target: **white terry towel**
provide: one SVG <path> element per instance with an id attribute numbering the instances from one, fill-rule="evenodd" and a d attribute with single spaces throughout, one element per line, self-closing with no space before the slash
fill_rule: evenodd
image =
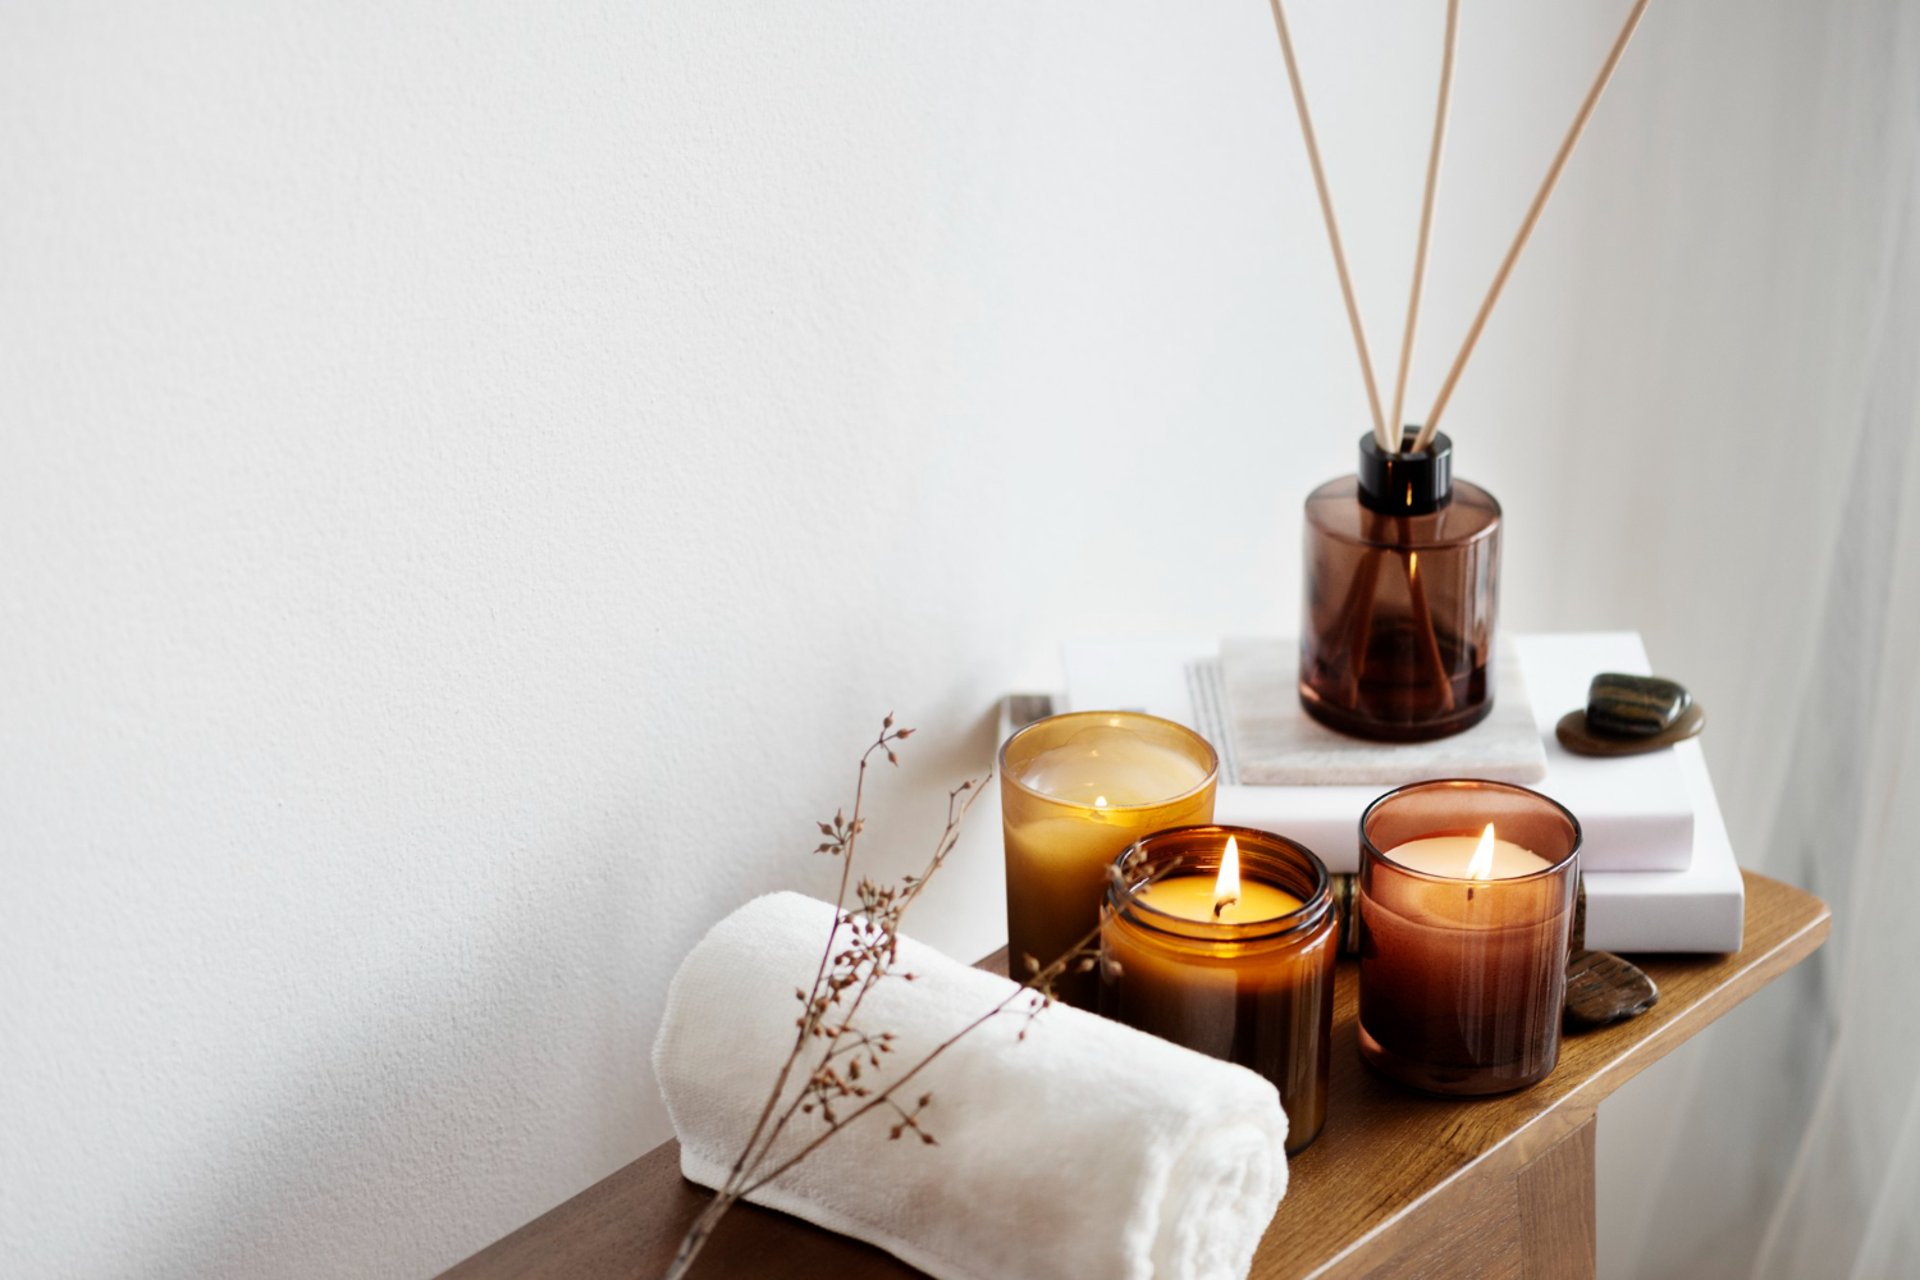
<path id="1" fill-rule="evenodd" d="M 990 1020 L 954 1045 L 896 1095 L 908 1108 L 924 1093 L 933 1097 L 921 1120 L 938 1145 L 887 1137 L 896 1116 L 884 1106 L 865 1115 L 750 1199 L 881 1247 L 941 1280 L 1212 1280 L 1246 1276 L 1257 1243 L 1286 1189 L 1285 1118 L 1273 1085 L 1254 1073 L 1073 1008 L 1055 1005 L 1030 1023 L 1016 1011 Z M 835 909 L 798 893 L 759 897 L 719 922 L 691 952 L 671 984 L 653 1063 L 681 1145 L 683 1174 L 709 1187 L 724 1182 L 791 1047 L 801 1006 L 793 991 L 810 987 Z M 896 1080 L 941 1041 L 1002 999 L 1014 985 L 903 938 L 893 974 L 874 986 L 858 1016 L 861 1030 L 895 1032 L 895 1049 L 868 1085 Z M 774 1163 L 822 1132 L 819 1114 L 795 1115 L 773 1156 Z M 807 1071 L 803 1065 L 788 1086 L 797 1091 Z"/>

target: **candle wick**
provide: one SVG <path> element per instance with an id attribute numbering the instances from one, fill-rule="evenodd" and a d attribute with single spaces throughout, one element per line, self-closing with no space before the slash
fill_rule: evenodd
<path id="1" fill-rule="evenodd" d="M 1217 921 L 1227 907 L 1237 904 L 1239 900 L 1238 894 L 1216 900 L 1213 909 L 1213 915 Z"/>

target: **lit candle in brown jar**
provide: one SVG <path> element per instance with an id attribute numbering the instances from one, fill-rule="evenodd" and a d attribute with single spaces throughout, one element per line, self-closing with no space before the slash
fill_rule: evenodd
<path id="1" fill-rule="evenodd" d="M 1204 738 L 1179 724 L 1136 712 L 1077 712 L 1042 719 L 1014 733 L 1001 748 L 1000 766 L 1010 958 L 1017 976 L 1027 956 L 1044 967 L 1068 952 L 1096 929 L 1106 892 L 1108 870 L 1117 856 L 1144 835 L 1164 828 L 1212 820 L 1218 756 Z M 1062 1001 L 1090 1011 L 1096 1002 L 1097 978 L 1090 971 L 1064 974 L 1053 989 Z"/>
<path id="2" fill-rule="evenodd" d="M 1569 939 L 1577 881 L 1580 824 L 1561 804 L 1525 788 L 1484 781 L 1450 780 L 1405 786 L 1374 801 L 1361 819 L 1359 1046 L 1364 1061 L 1392 1078 L 1421 1089 L 1444 1094 L 1494 1094 L 1533 1084 L 1548 1075 L 1557 1061 Z"/>
<path id="3" fill-rule="evenodd" d="M 1337 922 L 1325 867 L 1309 849 L 1278 835 L 1240 827 L 1192 826 L 1148 835 L 1121 859 L 1119 879 L 1108 886 L 1109 913 L 1101 926 L 1105 957 L 1118 965 L 1102 970 L 1101 1013 L 1200 1052 L 1248 1067 L 1275 1084 L 1289 1120 L 1288 1155 L 1304 1149 L 1321 1132 L 1326 1112 Z"/>

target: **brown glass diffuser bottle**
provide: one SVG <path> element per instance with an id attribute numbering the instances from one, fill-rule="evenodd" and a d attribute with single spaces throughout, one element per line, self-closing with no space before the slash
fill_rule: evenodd
<path id="1" fill-rule="evenodd" d="M 1299 692 L 1305 711 L 1334 730 L 1374 740 L 1423 741 L 1455 734 L 1479 722 L 1492 710 L 1491 658 L 1495 640 L 1501 508 L 1491 493 L 1451 475 L 1451 439 L 1437 432 L 1425 450 L 1410 451 L 1416 433 L 1409 428 L 1401 452 L 1389 455 L 1370 434 L 1361 438 L 1358 474 L 1329 481 L 1310 494 L 1305 505 L 1303 608 Z"/>

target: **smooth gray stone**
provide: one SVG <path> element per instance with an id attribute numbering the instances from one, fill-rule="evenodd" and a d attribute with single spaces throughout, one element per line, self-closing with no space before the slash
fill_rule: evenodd
<path id="1" fill-rule="evenodd" d="M 1587 724 L 1594 732 L 1637 737 L 1653 736 L 1669 728 L 1692 702 L 1689 692 L 1677 682 L 1664 678 L 1603 672 L 1591 680 L 1587 710 Z"/>

